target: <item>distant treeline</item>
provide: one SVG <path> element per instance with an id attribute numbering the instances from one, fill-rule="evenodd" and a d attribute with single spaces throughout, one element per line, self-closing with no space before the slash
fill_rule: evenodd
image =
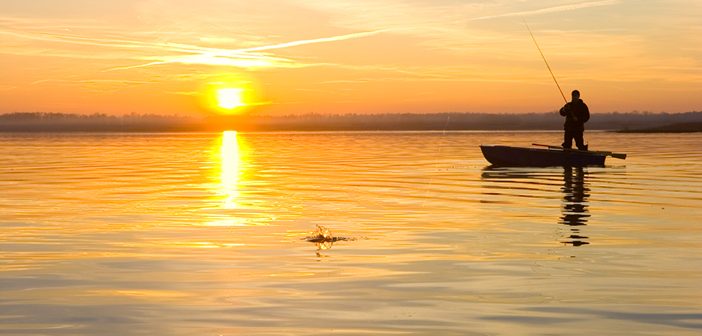
<path id="1" fill-rule="evenodd" d="M 143 115 L 134 114 L 119 116 L 100 114 L 92 114 L 88 115 L 59 113 L 25 112 L 21 113 L 10 113 L 0 115 L 0 131 L 39 132 L 61 132 L 82 131 L 89 132 L 93 131 L 104 132 L 146 132 L 191 131 L 195 125 L 195 119 L 175 116 Z"/>
<path id="2" fill-rule="evenodd" d="M 98 132 L 173 132 L 196 131 L 218 131 L 232 129 L 243 131 L 335 131 L 400 130 L 562 130 L 563 118 L 555 112 L 547 113 L 505 114 L 473 113 L 387 114 L 355 114 L 333 115 L 314 114 L 285 116 L 246 115 L 230 116 L 191 117 L 130 114 L 122 116 L 99 114 L 86 115 L 57 113 L 12 113 L 0 115 L 0 131 L 31 132 L 52 132 L 75 131 Z M 687 127 L 693 130 L 702 123 L 702 111 L 682 113 L 594 113 L 586 127 L 590 130 L 620 130 L 629 131 L 655 129 L 672 131 Z"/>

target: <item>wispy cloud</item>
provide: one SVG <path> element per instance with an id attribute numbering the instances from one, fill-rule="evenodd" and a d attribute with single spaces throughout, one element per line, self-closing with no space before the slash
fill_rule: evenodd
<path id="1" fill-rule="evenodd" d="M 128 59 L 148 62 L 134 65 L 110 67 L 107 71 L 140 68 L 166 64 L 176 64 L 221 66 L 245 68 L 289 68 L 302 67 L 312 65 L 276 55 L 270 51 L 313 44 L 337 42 L 367 37 L 382 33 L 383 30 L 368 31 L 317 38 L 288 41 L 286 42 L 234 49 L 207 47 L 193 44 L 157 41 L 146 41 L 122 36 L 104 38 L 86 36 L 71 32 L 59 31 L 37 31 L 27 27 L 13 28 L 9 29 L 0 25 L 0 34 L 19 40 L 35 41 L 53 43 L 58 44 L 52 48 L 44 48 L 39 52 L 43 55 L 59 55 L 63 57 L 109 59 L 111 55 L 116 60 Z M 39 51 L 35 49 L 14 47 L 0 52 L 10 54 L 28 54 Z M 73 50 L 68 51 L 62 45 L 98 47 L 88 52 Z M 0 23 L 17 22 L 6 18 L 0 18 Z M 115 50 L 122 50 L 128 53 L 116 55 Z M 101 36 L 110 36 L 113 34 L 102 32 Z"/>
<path id="2" fill-rule="evenodd" d="M 371 31 L 354 33 L 336 36 L 312 39 L 294 41 L 277 44 L 266 46 L 255 47 L 243 49 L 236 50 L 233 52 L 243 52 L 260 51 L 292 47 L 310 44 L 332 42 L 341 41 L 371 36 L 381 33 L 388 30 L 374 30 L 376 31 Z"/>
<path id="3" fill-rule="evenodd" d="M 121 84 L 125 85 L 140 84 L 146 84 L 153 83 L 153 81 L 138 81 L 132 80 L 110 79 L 87 79 L 79 80 L 57 79 L 42 79 L 29 83 L 30 85 L 34 85 L 46 83 L 74 83 L 87 84 L 106 83 Z"/>
<path id="4" fill-rule="evenodd" d="M 9 30 L 0 28 L 0 35 L 4 35 L 23 40 L 30 40 L 44 42 L 52 42 L 61 44 L 78 45 L 98 47 L 113 49 L 123 49 L 147 51 L 172 52 L 184 52 L 205 51 L 209 48 L 178 43 L 164 42 L 150 42 L 125 39 L 103 38 L 94 38 L 82 36 L 74 34 L 65 34 L 45 32 L 23 31 Z"/>
<path id="5" fill-rule="evenodd" d="M 512 12 L 493 15 L 483 16 L 472 18 L 468 20 L 470 21 L 483 20 L 508 17 L 522 17 L 527 16 L 561 12 L 596 7 L 613 5 L 619 3 L 619 0 L 603 0 L 601 1 L 592 1 L 573 4 L 554 6 L 533 10 Z"/>
<path id="6" fill-rule="evenodd" d="M 371 36 L 383 32 L 383 30 L 362 32 L 319 38 L 291 41 L 283 43 L 238 49 L 229 49 L 201 48 L 201 50 L 193 49 L 188 51 L 192 55 L 160 56 L 148 57 L 153 61 L 145 64 L 123 67 L 117 67 L 110 70 L 118 70 L 172 63 L 209 65 L 238 67 L 247 68 L 270 67 L 287 68 L 302 67 L 310 65 L 297 62 L 287 58 L 277 57 L 268 54 L 259 52 L 271 50 L 289 48 L 311 44 L 335 42 Z"/>

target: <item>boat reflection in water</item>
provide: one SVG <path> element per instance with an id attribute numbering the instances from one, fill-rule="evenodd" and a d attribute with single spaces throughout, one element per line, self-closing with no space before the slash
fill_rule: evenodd
<path id="1" fill-rule="evenodd" d="M 533 200 L 533 204 L 528 207 L 534 210 L 533 218 L 548 217 L 545 213 L 552 211 L 554 202 L 560 199 L 561 207 L 561 214 L 558 219 L 558 224 L 567 227 L 566 233 L 561 235 L 560 242 L 567 245 L 578 246 L 590 244 L 589 239 L 582 231 L 590 216 L 588 208 L 589 188 L 587 182 L 587 168 L 579 167 L 554 167 L 544 168 L 522 167 L 505 167 L 487 166 L 482 173 L 482 180 L 494 182 L 485 186 L 493 190 L 485 194 L 492 198 L 489 203 L 503 204 L 505 205 L 524 202 L 524 198 Z M 524 213 L 517 216 L 523 218 Z"/>
<path id="2" fill-rule="evenodd" d="M 570 236 L 562 243 L 578 246 L 589 244 L 587 236 L 582 235 L 580 227 L 587 225 L 587 221 L 590 216 L 588 212 L 588 199 L 590 190 L 585 183 L 586 173 L 582 167 L 564 167 L 563 178 L 564 183 L 561 189 L 563 193 L 563 202 L 562 213 L 559 223 L 570 227 Z"/>

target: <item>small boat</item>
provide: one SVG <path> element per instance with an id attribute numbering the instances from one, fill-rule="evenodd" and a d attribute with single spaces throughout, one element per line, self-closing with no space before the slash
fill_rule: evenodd
<path id="1" fill-rule="evenodd" d="M 566 149 L 556 146 L 533 144 L 547 148 L 533 148 L 517 147 L 497 145 L 479 145 L 486 160 L 496 166 L 529 166 L 536 167 L 559 166 L 604 166 L 605 160 L 607 156 L 611 156 L 622 159 L 626 158 L 626 154 L 622 154 L 602 151 L 591 151 L 572 149 Z"/>

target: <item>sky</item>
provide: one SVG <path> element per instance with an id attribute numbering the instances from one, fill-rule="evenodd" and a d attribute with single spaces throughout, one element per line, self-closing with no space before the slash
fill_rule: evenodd
<path id="1" fill-rule="evenodd" d="M 500 113 L 548 112 L 558 109 L 564 102 L 524 24 L 530 27 L 567 98 L 571 89 L 579 89 L 593 113 L 619 111 L 684 112 L 702 109 L 702 1 L 694 0 L 543 0 L 176 0 L 0 0 L 0 112 L 36 112 L 205 115 L 212 113 L 299 114 L 477 112 Z M 243 93 L 242 106 L 226 111 L 216 105 L 219 88 Z"/>

